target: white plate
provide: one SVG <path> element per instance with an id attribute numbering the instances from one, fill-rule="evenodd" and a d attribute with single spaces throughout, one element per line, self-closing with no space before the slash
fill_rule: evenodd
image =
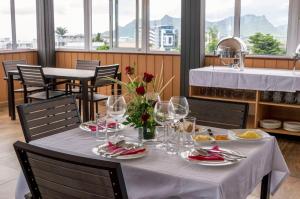
<path id="1" fill-rule="evenodd" d="M 265 120 L 260 120 L 260 125 L 262 128 L 271 129 L 277 129 L 281 127 L 282 123 L 282 122 L 278 120 L 268 119 L 263 119 Z"/>
<path id="2" fill-rule="evenodd" d="M 231 136 L 235 138 L 237 139 L 235 140 L 251 141 L 260 141 L 266 138 L 270 137 L 267 133 L 259 129 L 236 129 L 232 130 Z M 254 131 L 262 136 L 260 137 L 262 138 L 258 138 L 250 139 L 242 138 L 236 135 L 238 134 L 246 132 L 247 131 Z"/>
<path id="3" fill-rule="evenodd" d="M 285 121 L 283 124 L 283 128 L 286 130 L 294 132 L 300 132 L 300 122 L 290 121 Z"/>
<path id="4" fill-rule="evenodd" d="M 134 144 L 140 147 L 144 147 L 146 150 L 143 152 L 135 154 L 129 155 L 122 155 L 111 158 L 113 159 L 117 159 L 124 160 L 135 159 L 143 157 L 148 153 L 147 148 L 145 148 L 142 144 L 138 143 L 131 142 L 127 142 L 127 143 L 132 144 Z M 106 144 L 101 145 L 93 148 L 92 151 L 94 154 L 99 155 L 105 158 L 110 158 L 106 156 L 105 156 L 99 152 L 99 147 L 102 147 L 103 148 L 107 146 L 107 142 Z"/>
<path id="5" fill-rule="evenodd" d="M 193 152 L 189 151 L 185 151 L 187 152 L 182 152 L 180 155 L 181 158 L 189 162 L 201 165 L 208 166 L 221 166 L 232 165 L 237 163 L 241 161 L 243 159 L 239 159 L 236 161 L 230 161 L 226 160 L 222 161 L 205 161 L 189 159 L 188 156 Z M 239 155 L 243 155 L 235 151 L 223 148 L 220 148 L 220 150 L 235 154 Z M 201 148 L 207 149 L 211 149 L 211 147 L 203 147 Z"/>
<path id="6" fill-rule="evenodd" d="M 230 134 L 233 133 L 229 130 L 224 131 L 222 128 L 220 131 L 219 131 L 215 129 L 212 129 L 212 132 L 214 136 L 219 135 L 226 135 L 228 136 L 228 140 L 212 140 L 206 141 L 208 140 L 198 141 L 194 140 L 194 143 L 197 144 L 201 145 L 202 144 L 209 144 L 215 141 L 215 142 L 220 143 L 228 143 L 233 141 L 237 139 Z M 202 133 L 196 133 L 196 135 L 209 135 L 204 131 L 200 132 Z"/>
<path id="7" fill-rule="evenodd" d="M 88 121 L 90 122 L 81 123 L 79 127 L 80 129 L 87 132 L 91 132 L 91 129 L 87 127 L 89 126 L 86 125 L 93 124 L 92 121 Z M 114 132 L 116 129 L 116 133 L 117 132 L 124 130 L 127 126 L 123 125 L 124 124 L 119 124 L 117 129 L 112 128 L 108 128 L 108 133 Z"/>

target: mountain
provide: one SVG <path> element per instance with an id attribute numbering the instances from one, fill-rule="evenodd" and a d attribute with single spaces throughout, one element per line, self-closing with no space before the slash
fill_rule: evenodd
<path id="1" fill-rule="evenodd" d="M 278 26 L 274 26 L 264 15 L 260 16 L 254 15 L 245 15 L 241 17 L 241 34 L 244 38 L 254 34 L 258 31 L 266 34 L 267 33 L 277 36 L 285 37 L 287 33 L 287 25 Z M 217 27 L 218 31 L 224 33 L 222 34 L 231 35 L 232 33 L 233 27 L 233 23 L 234 17 L 228 17 L 218 21 L 211 22 L 206 20 L 206 31 L 211 27 Z M 154 20 L 150 21 L 150 27 L 153 27 L 163 25 L 172 25 L 177 29 L 181 29 L 181 19 L 172 17 L 168 15 L 165 16 L 158 20 Z M 126 25 L 119 28 L 119 37 L 125 37 L 134 38 L 135 34 L 135 29 L 136 21 L 134 20 Z M 108 34 L 108 30 L 107 32 L 101 33 L 104 35 Z"/>

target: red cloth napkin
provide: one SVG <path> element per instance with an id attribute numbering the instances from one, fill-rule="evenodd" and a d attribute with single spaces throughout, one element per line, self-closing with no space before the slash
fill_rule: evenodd
<path id="1" fill-rule="evenodd" d="M 212 152 L 208 152 L 210 153 L 210 156 L 194 155 L 192 155 L 188 156 L 188 158 L 193 160 L 208 161 L 224 161 L 224 158 L 220 155 L 216 153 Z M 217 151 L 221 151 L 220 150 L 218 146 L 214 146 L 211 150 Z"/>
<path id="2" fill-rule="evenodd" d="M 110 142 L 108 142 L 108 152 L 112 152 L 116 153 L 123 152 L 119 155 L 131 155 L 145 152 L 146 149 L 145 148 L 141 148 L 128 150 L 124 148 L 116 146 L 116 145 Z"/>
<path id="3" fill-rule="evenodd" d="M 117 124 L 116 122 L 111 122 L 107 124 L 107 127 L 110 128 L 116 128 Z"/>

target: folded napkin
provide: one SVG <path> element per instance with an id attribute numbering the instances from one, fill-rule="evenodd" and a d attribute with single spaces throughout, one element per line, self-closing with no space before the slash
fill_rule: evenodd
<path id="1" fill-rule="evenodd" d="M 130 149 L 130 150 L 120 147 L 119 147 L 114 144 L 110 142 L 108 142 L 108 152 L 113 153 L 122 153 L 119 155 L 131 155 L 145 152 L 146 149 L 144 148 Z"/>
<path id="2" fill-rule="evenodd" d="M 193 160 L 208 161 L 224 161 L 224 158 L 220 155 L 216 153 L 209 151 L 210 156 L 209 154 L 209 156 L 196 155 L 192 155 L 188 156 L 188 158 Z M 220 151 L 219 147 L 217 146 L 212 147 L 210 150 L 219 151 Z"/>

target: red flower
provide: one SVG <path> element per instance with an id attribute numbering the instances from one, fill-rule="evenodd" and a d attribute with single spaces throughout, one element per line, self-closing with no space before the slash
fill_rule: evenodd
<path id="1" fill-rule="evenodd" d="M 130 66 L 128 66 L 125 68 L 126 74 L 131 75 L 135 74 L 134 73 L 134 68 Z"/>
<path id="2" fill-rule="evenodd" d="M 148 73 L 144 73 L 143 81 L 147 83 L 150 83 L 154 77 L 154 75 Z"/>
<path id="3" fill-rule="evenodd" d="M 151 116 L 147 113 L 143 113 L 143 116 L 142 114 L 141 118 L 144 123 L 147 122 L 150 117 Z"/>
<path id="4" fill-rule="evenodd" d="M 141 87 L 137 87 L 136 90 L 137 94 L 142 95 L 146 94 L 145 93 L 145 89 L 144 86 L 139 86 Z"/>

